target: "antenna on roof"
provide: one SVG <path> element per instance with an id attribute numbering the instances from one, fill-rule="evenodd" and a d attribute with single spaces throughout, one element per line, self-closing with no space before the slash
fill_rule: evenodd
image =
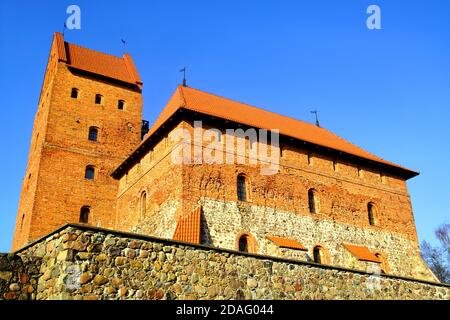
<path id="1" fill-rule="evenodd" d="M 316 124 L 317 127 L 320 127 L 320 125 L 318 117 L 318 110 L 314 110 L 310 112 L 313 114 L 315 114 Z"/>
<path id="2" fill-rule="evenodd" d="M 64 23 L 62 35 L 63 35 L 63 37 L 64 39 L 65 31 L 67 29 L 66 20 Z"/>
<path id="3" fill-rule="evenodd" d="M 183 87 L 187 87 L 186 76 L 186 67 L 185 67 L 179 71 L 182 72 L 183 72 Z"/>

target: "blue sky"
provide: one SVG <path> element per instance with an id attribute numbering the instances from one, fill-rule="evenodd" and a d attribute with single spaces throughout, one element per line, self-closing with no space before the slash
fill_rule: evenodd
<path id="1" fill-rule="evenodd" d="M 78 4 L 81 9 L 81 30 L 66 31 L 66 41 L 121 56 L 125 48 L 119 39 L 127 40 L 126 51 L 132 54 L 144 82 L 144 118 L 153 122 L 181 79 L 178 69 L 188 65 L 188 85 L 311 122 L 315 121 L 309 110 L 318 109 L 322 126 L 384 158 L 421 172 L 420 176 L 408 181 L 419 237 L 434 242 L 434 229 L 443 222 L 450 222 L 450 211 L 446 203 L 450 197 L 450 1 L 377 1 L 349 0 L 337 1 L 132 1 L 92 1 L 4 1 L 0 5 L 0 54 L 1 132 L 0 165 L 3 170 L 0 197 L 0 252 L 10 249 L 22 179 L 25 172 L 32 126 L 49 51 L 53 32 L 62 31 L 68 4 Z M 368 30 L 366 26 L 366 8 L 371 4 L 380 5 L 383 30 Z"/>

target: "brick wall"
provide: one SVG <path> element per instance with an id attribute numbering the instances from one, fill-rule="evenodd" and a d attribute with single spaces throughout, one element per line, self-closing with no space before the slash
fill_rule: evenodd
<path id="1" fill-rule="evenodd" d="M 115 211 L 118 183 L 110 175 L 141 142 L 142 96 L 139 88 L 104 80 L 77 72 L 61 62 L 57 63 L 51 58 L 47 69 L 41 98 L 32 135 L 28 164 L 22 189 L 12 249 L 16 249 L 66 223 L 79 221 L 81 207 L 86 206 L 90 207 L 89 224 L 112 228 L 115 224 Z M 94 181 L 85 180 L 85 170 L 88 165 L 96 167 Z M 88 141 L 89 127 L 98 127 L 98 142 Z M 77 99 L 71 98 L 71 88 L 76 88 L 80 91 Z M 102 94 L 102 104 L 95 104 L 95 94 Z M 118 100 L 125 100 L 125 107 L 122 111 L 118 109 Z M 53 57 L 55 48 L 51 49 L 51 57 Z"/>
<path id="2" fill-rule="evenodd" d="M 276 175 L 261 175 L 261 167 L 257 165 L 241 164 L 192 164 L 174 165 L 169 157 L 175 146 L 170 138 L 175 129 L 185 128 L 193 135 L 192 121 L 183 121 L 170 132 L 168 144 L 165 136 L 155 143 L 154 149 L 143 157 L 139 165 L 133 167 L 121 178 L 118 202 L 118 214 L 123 218 L 116 229 L 143 233 L 168 238 L 172 237 L 178 217 L 189 213 L 199 205 L 203 206 L 202 223 L 202 238 L 204 243 L 221 248 L 236 249 L 237 237 L 246 232 L 256 240 L 256 253 L 293 258 L 310 262 L 314 246 L 320 245 L 328 252 L 330 265 L 366 270 L 372 267 L 370 263 L 359 261 L 342 246 L 344 242 L 365 246 L 385 257 L 387 273 L 430 280 L 436 279 L 421 258 L 406 181 L 400 177 L 339 158 L 313 151 L 294 143 L 283 143 L 280 170 Z M 280 248 L 266 238 L 270 235 L 281 236 L 299 241 L 308 248 L 308 253 Z M 237 201 L 237 175 L 246 174 L 248 194 L 248 200 L 244 202 Z M 309 213 L 308 189 L 315 189 L 321 209 L 316 213 Z M 143 190 L 147 190 L 147 218 L 140 217 L 140 196 Z M 376 225 L 370 225 L 368 217 L 368 202 L 376 204 Z M 203 119 L 204 130 L 213 126 Z M 224 134 L 221 141 L 224 145 L 229 137 Z M 209 141 L 204 141 L 203 152 L 207 147 Z"/>

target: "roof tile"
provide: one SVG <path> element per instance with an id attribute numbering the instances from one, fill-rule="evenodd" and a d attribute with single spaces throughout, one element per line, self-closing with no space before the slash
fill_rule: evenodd
<path id="1" fill-rule="evenodd" d="M 179 86 L 149 131 L 146 138 L 141 145 L 145 144 L 146 140 L 156 132 L 174 113 L 180 109 L 185 109 L 204 114 L 228 120 L 247 125 L 252 127 L 269 130 L 278 129 L 280 134 L 335 150 L 393 167 L 400 169 L 412 177 L 419 173 L 385 160 L 361 148 L 342 138 L 328 130 L 306 122 L 255 107 L 196 89 L 188 87 Z"/>
<path id="2" fill-rule="evenodd" d="M 133 84 L 142 85 L 142 81 L 138 73 L 130 54 L 124 54 L 123 58 L 118 57 L 69 43 L 65 42 L 62 33 L 55 33 L 54 40 L 56 42 L 59 61 L 65 62 L 69 66 L 73 68 L 104 76 L 113 79 Z"/>
<path id="3" fill-rule="evenodd" d="M 381 262 L 379 258 L 366 247 L 365 246 L 350 244 L 343 244 L 344 247 L 349 251 L 358 259 L 363 261 L 367 261 L 379 263 Z"/>
<path id="4" fill-rule="evenodd" d="M 198 208 L 191 212 L 188 216 L 181 218 L 178 222 L 173 236 L 173 240 L 181 241 L 186 242 L 200 244 L 200 227 L 201 209 L 201 205 Z"/>
<path id="5" fill-rule="evenodd" d="M 282 237 L 274 236 L 267 236 L 267 239 L 271 240 L 273 242 L 280 247 L 288 248 L 293 249 L 301 250 L 306 251 L 307 249 L 297 241 L 295 240 Z"/>

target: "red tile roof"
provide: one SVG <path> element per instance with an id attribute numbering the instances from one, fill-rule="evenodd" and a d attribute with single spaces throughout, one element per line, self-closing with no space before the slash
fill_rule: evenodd
<path id="1" fill-rule="evenodd" d="M 70 67 L 99 75 L 124 82 L 138 85 L 142 85 L 142 81 L 138 73 L 134 63 L 130 55 L 125 53 L 122 58 L 100 52 L 69 43 L 65 42 L 62 33 L 55 33 L 53 41 L 56 43 L 58 56 L 59 61 L 66 63 Z"/>
<path id="2" fill-rule="evenodd" d="M 285 238 L 276 236 L 267 236 L 267 239 L 271 240 L 273 242 L 280 247 L 288 248 L 293 249 L 301 250 L 306 251 L 307 249 L 297 241 L 292 239 Z"/>
<path id="3" fill-rule="evenodd" d="M 303 141 L 331 149 L 388 166 L 394 168 L 404 174 L 408 178 L 416 176 L 418 173 L 376 156 L 353 144 L 324 128 L 318 127 L 312 124 L 255 107 L 196 89 L 188 87 L 179 86 L 149 131 L 146 138 L 139 148 L 144 145 L 155 132 L 158 131 L 165 122 L 180 109 L 190 110 L 196 112 L 216 117 L 247 125 L 252 127 L 271 130 L 272 129 L 278 129 L 280 134 Z M 122 168 L 130 164 L 128 159 L 112 174 L 120 176 Z"/>
<path id="4" fill-rule="evenodd" d="M 344 247 L 349 251 L 358 259 L 364 261 L 368 261 L 372 262 L 381 263 L 380 259 L 366 247 L 364 246 L 349 244 L 343 244 Z"/>
<path id="5" fill-rule="evenodd" d="M 200 244 L 200 227 L 201 211 L 201 207 L 199 207 L 193 211 L 187 216 L 179 220 L 176 227 L 173 237 L 173 240 L 181 241 L 186 242 Z"/>

